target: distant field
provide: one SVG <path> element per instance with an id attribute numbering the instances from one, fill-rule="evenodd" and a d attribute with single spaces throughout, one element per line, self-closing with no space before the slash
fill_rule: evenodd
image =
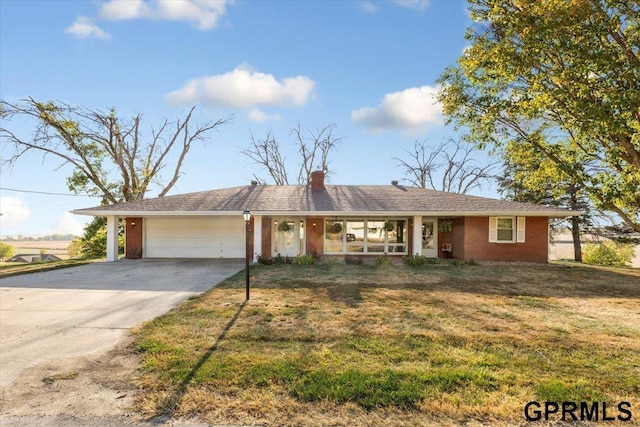
<path id="1" fill-rule="evenodd" d="M 55 255 L 62 259 L 68 259 L 69 257 L 67 249 L 71 241 L 68 240 L 64 241 L 4 241 L 3 243 L 9 244 L 13 246 L 17 255 L 22 253 L 27 254 L 40 253 L 40 249 L 45 249 L 47 253 Z"/>

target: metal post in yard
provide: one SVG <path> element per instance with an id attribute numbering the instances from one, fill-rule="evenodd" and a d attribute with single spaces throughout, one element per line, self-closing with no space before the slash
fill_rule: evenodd
<path id="1" fill-rule="evenodd" d="M 251 213 L 247 208 L 243 213 L 243 217 L 245 221 L 245 235 L 246 239 L 245 246 L 245 270 L 246 292 L 246 300 L 248 301 L 250 297 L 250 289 L 249 266 L 249 260 L 250 256 L 249 249 L 249 228 Z"/>

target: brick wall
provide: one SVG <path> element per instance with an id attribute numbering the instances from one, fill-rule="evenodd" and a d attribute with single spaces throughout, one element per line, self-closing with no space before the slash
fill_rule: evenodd
<path id="1" fill-rule="evenodd" d="M 271 258 L 272 254 L 271 253 L 271 236 L 272 238 L 271 229 L 271 217 L 262 217 L 262 244 L 261 251 L 260 255 L 265 258 Z"/>
<path id="2" fill-rule="evenodd" d="M 323 242 L 324 220 L 323 218 L 308 217 L 305 222 L 306 253 L 319 257 L 323 257 Z"/>
<path id="3" fill-rule="evenodd" d="M 137 259 L 142 257 L 143 253 L 143 218 L 139 217 L 129 217 L 125 219 L 125 258 L 130 259 Z"/>
<path id="4" fill-rule="evenodd" d="M 466 236 L 465 218 L 455 218 L 451 219 L 453 227 L 451 231 L 443 233 L 446 237 L 441 243 L 448 240 L 451 245 L 452 252 L 448 255 L 441 250 L 442 246 L 441 244 L 439 250 L 440 256 L 445 258 L 448 256 L 452 258 L 461 259 L 467 258 L 466 251 L 465 234 Z M 487 229 L 487 236 L 488 234 L 488 227 Z"/>
<path id="5" fill-rule="evenodd" d="M 454 256 L 457 258 L 472 259 L 480 261 L 521 261 L 546 263 L 548 259 L 548 217 L 527 217 L 525 229 L 525 243 L 489 243 L 489 217 L 465 217 L 464 222 L 464 230 L 463 235 L 464 247 L 463 254 L 459 257 L 454 246 Z"/>

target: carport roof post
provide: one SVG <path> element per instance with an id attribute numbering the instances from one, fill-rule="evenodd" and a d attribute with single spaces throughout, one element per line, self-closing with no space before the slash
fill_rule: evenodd
<path id="1" fill-rule="evenodd" d="M 107 216 L 107 227 L 106 260 L 109 262 L 118 261 L 118 236 L 119 216 Z"/>

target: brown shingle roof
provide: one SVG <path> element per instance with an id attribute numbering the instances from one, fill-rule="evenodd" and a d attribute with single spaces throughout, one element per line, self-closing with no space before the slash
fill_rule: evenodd
<path id="1" fill-rule="evenodd" d="M 73 213 L 91 215 L 139 215 L 200 214 L 204 215 L 229 214 L 237 214 L 248 208 L 255 214 L 308 214 L 320 213 L 331 214 L 374 213 L 386 214 L 393 213 L 448 215 L 462 214 L 466 215 L 511 214 L 550 216 L 568 216 L 577 214 L 567 210 L 537 205 L 402 186 L 346 185 L 326 186 L 325 190 L 312 190 L 307 186 L 288 186 L 252 185 L 184 194 L 91 208 L 75 210 Z"/>

